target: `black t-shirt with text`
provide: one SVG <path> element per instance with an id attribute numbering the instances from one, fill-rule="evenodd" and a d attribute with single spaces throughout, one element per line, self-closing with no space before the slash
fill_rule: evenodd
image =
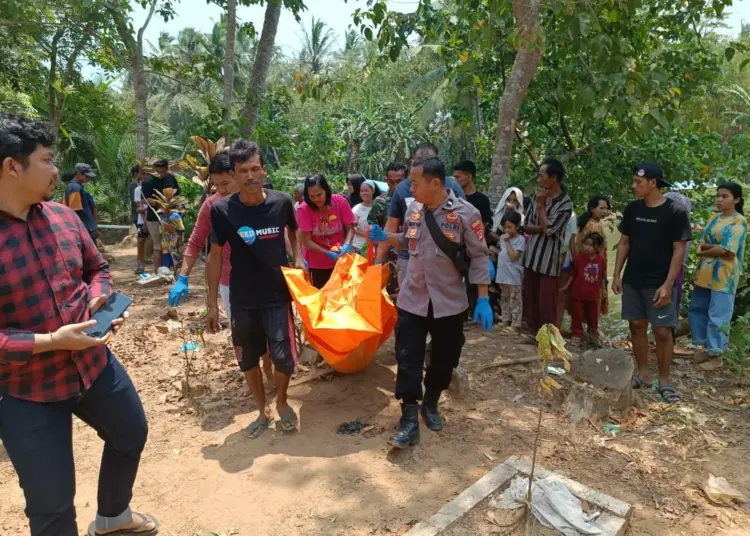
<path id="1" fill-rule="evenodd" d="M 471 194 L 466 194 L 466 198 L 480 213 L 483 223 L 487 224 L 492 220 L 493 214 L 488 196 L 480 192 L 475 192 Z"/>
<path id="2" fill-rule="evenodd" d="M 643 199 L 628 203 L 618 230 L 629 239 L 629 249 L 623 282 L 637 288 L 658 288 L 666 281 L 673 253 L 673 243 L 691 239 L 691 229 L 688 213 L 683 206 L 666 198 L 664 203 L 656 207 L 648 207 Z"/>
<path id="3" fill-rule="evenodd" d="M 158 191 L 163 194 L 164 188 L 171 188 L 176 190 L 175 195 L 180 195 L 180 190 L 179 185 L 175 176 L 171 174 L 167 174 L 163 179 L 156 176 L 151 176 L 142 183 L 142 195 L 145 200 L 155 197 L 153 192 Z M 159 220 L 153 210 L 149 209 L 147 212 L 147 221 L 155 222 Z"/>
<path id="4" fill-rule="evenodd" d="M 231 248 L 230 300 L 232 308 L 263 309 L 283 306 L 290 303 L 291 297 L 281 270 L 282 266 L 288 266 L 285 241 L 285 226 L 294 232 L 298 229 L 291 197 L 286 193 L 265 189 L 266 199 L 262 204 L 253 206 L 245 205 L 236 193 L 215 202 L 211 210 L 211 243 L 223 246 L 228 242 Z"/>

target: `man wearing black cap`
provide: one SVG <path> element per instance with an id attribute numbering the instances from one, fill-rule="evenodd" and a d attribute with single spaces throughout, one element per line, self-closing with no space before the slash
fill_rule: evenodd
<path id="1" fill-rule="evenodd" d="M 157 191 L 164 193 L 164 189 L 171 188 L 174 190 L 174 195 L 180 195 L 180 189 L 176 178 L 168 170 L 169 162 L 165 159 L 159 159 L 154 165 L 157 175 L 151 176 L 142 183 L 142 196 L 153 209 L 149 208 L 147 212 L 147 224 L 148 232 L 152 239 L 153 243 L 153 258 L 154 270 L 157 270 L 162 264 L 162 255 L 161 232 L 159 218 L 156 212 L 157 201 L 154 192 Z"/>
<path id="2" fill-rule="evenodd" d="M 96 172 L 90 165 L 83 163 L 78 163 L 75 167 L 75 172 L 73 180 L 69 181 L 66 186 L 62 204 L 74 210 L 80 218 L 95 244 L 98 235 L 97 224 L 98 217 L 93 197 L 89 193 L 85 191 L 85 184 L 96 177 Z"/>
<path id="3" fill-rule="evenodd" d="M 677 328 L 678 308 L 674 284 L 682 265 L 687 241 L 692 237 L 688 214 L 684 206 L 664 196 L 660 188 L 672 186 L 664 179 L 661 167 L 653 163 L 641 163 L 635 167 L 632 189 L 639 199 L 630 203 L 626 208 L 619 228 L 622 237 L 618 246 L 614 278 L 612 289 L 617 294 L 622 293 L 622 318 L 629 321 L 634 354 L 638 365 L 638 374 L 633 378 L 634 389 L 650 385 L 648 366 L 648 325 L 651 324 L 655 340 L 659 374 L 658 391 L 666 402 L 673 403 L 680 400 L 680 395 L 670 383 L 669 372 L 673 349 L 673 329 Z M 622 281 L 620 275 L 627 259 L 627 266 Z"/>

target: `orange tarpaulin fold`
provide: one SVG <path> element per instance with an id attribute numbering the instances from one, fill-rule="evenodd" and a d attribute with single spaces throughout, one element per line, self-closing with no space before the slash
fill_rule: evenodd
<path id="1" fill-rule="evenodd" d="M 307 342 L 323 356 L 324 360 L 336 371 L 344 373 L 359 372 L 369 365 L 375 352 L 392 333 L 396 320 L 396 308 L 383 289 L 388 277 L 388 265 L 368 266 L 368 260 L 356 254 L 348 254 L 340 258 L 328 283 L 321 289 L 314 288 L 305 278 L 302 269 L 282 268 L 289 289 L 303 323 Z"/>

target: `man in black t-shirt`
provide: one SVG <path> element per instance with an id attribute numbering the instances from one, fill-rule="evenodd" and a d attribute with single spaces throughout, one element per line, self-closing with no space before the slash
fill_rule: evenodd
<path id="1" fill-rule="evenodd" d="M 169 172 L 168 168 L 169 164 L 165 158 L 157 161 L 154 165 L 157 175 L 148 177 L 142 184 L 142 196 L 152 208 L 148 208 L 146 221 L 149 234 L 153 243 L 153 262 L 155 272 L 162 264 L 162 255 L 161 232 L 159 218 L 156 213 L 158 206 L 154 192 L 158 191 L 163 194 L 165 189 L 170 188 L 174 190 L 174 196 L 180 195 L 180 190 L 179 185 L 175 176 Z"/>
<path id="2" fill-rule="evenodd" d="M 462 188 L 466 196 L 467 201 L 477 209 L 480 213 L 484 228 L 484 235 L 487 236 L 487 230 L 493 216 L 488 196 L 476 190 L 474 180 L 476 173 L 476 167 L 473 161 L 468 160 L 464 160 L 457 163 L 453 166 L 454 177 Z M 467 279 L 466 285 L 467 287 L 467 295 L 469 302 L 469 308 L 467 312 L 467 317 L 470 321 L 473 317 L 473 312 L 478 296 L 477 285 L 469 284 Z"/>
<path id="3" fill-rule="evenodd" d="M 287 401 L 287 388 L 295 366 L 295 355 L 291 299 L 281 268 L 288 265 L 285 241 L 285 228 L 289 229 L 289 240 L 296 259 L 295 266 L 305 269 L 296 232 L 298 228 L 291 198 L 288 194 L 263 188 L 266 171 L 260 151 L 256 143 L 240 140 L 231 147 L 230 158 L 239 192 L 215 202 L 211 210 L 211 262 L 207 264 L 209 307 L 206 321 L 210 330 L 218 330 L 218 289 L 220 281 L 222 260 L 222 247 L 229 242 L 231 249 L 230 300 L 233 343 L 239 364 L 259 409 L 259 416 L 249 427 L 245 434 L 252 439 L 260 437 L 273 420 L 266 399 L 259 363 L 261 357 L 268 351 L 273 361 L 278 412 L 283 430 L 290 431 L 297 428 L 298 417 Z"/>
<path id="4" fill-rule="evenodd" d="M 633 348 L 638 366 L 638 374 L 633 379 L 634 389 L 650 385 L 648 366 L 648 324 L 651 324 L 655 340 L 659 374 L 659 392 L 667 403 L 680 401 L 680 395 L 670 383 L 669 374 L 673 350 L 673 329 L 677 328 L 678 308 L 674 283 L 682 266 L 687 240 L 691 239 L 691 228 L 687 211 L 682 205 L 664 197 L 660 188 L 672 186 L 664 179 L 661 166 L 651 163 L 640 163 L 634 170 L 633 190 L 639 199 L 627 205 L 619 228 L 622 237 L 618 247 L 613 286 L 613 291 L 617 294 L 622 293 L 622 318 L 629 321 Z M 620 275 L 626 260 L 625 276 L 621 281 Z"/>

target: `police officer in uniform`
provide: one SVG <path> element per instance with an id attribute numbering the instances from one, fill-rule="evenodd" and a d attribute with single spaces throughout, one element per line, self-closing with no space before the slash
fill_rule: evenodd
<path id="1" fill-rule="evenodd" d="M 415 200 L 406 210 L 403 233 L 387 233 L 377 225 L 371 227 L 369 238 L 376 242 L 386 242 L 409 251 L 410 258 L 406 276 L 397 299 L 398 320 L 395 330 L 398 368 L 395 397 L 402 402 L 402 415 L 398 429 L 389 442 L 393 447 L 406 448 L 419 442 L 418 400 L 422 400 L 421 413 L 426 426 L 433 431 L 442 430 L 442 419 L 437 409 L 441 393 L 449 387 L 453 370 L 458 364 L 464 340 L 463 323 L 468 305 L 463 278 L 453 259 L 444 253 L 433 238 L 425 221 L 428 210 L 432 214 L 444 236 L 455 243 L 464 245 L 469 261 L 468 281 L 478 286 L 479 296 L 473 321 L 481 322 L 484 330 L 492 329 L 493 316 L 488 297 L 489 273 L 489 255 L 479 211 L 445 187 L 445 167 L 437 157 L 427 156 L 413 161 L 410 176 L 412 181 L 411 190 Z M 428 333 L 432 336 L 433 345 L 431 362 L 426 370 L 424 398 L 422 388 L 422 377 L 425 355 L 425 340 Z"/>

